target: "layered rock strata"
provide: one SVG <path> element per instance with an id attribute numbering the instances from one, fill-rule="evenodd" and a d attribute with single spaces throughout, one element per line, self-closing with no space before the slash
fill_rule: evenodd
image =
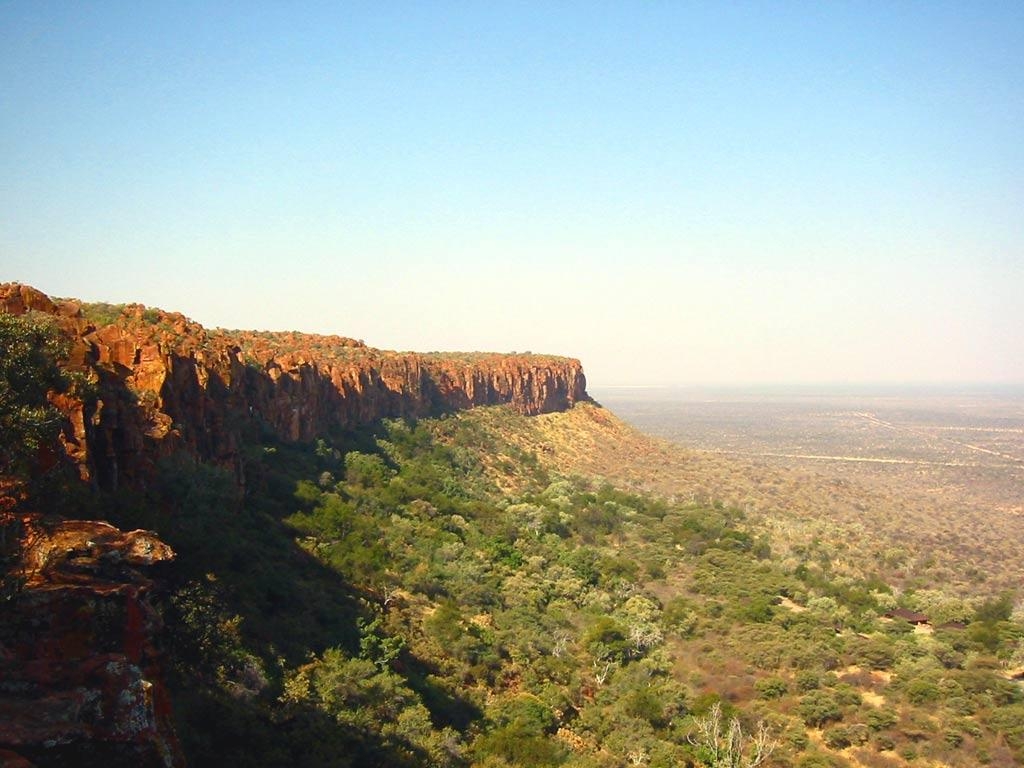
<path id="1" fill-rule="evenodd" d="M 233 467 L 241 485 L 245 480 L 239 455 L 241 440 L 255 430 L 281 440 L 308 442 L 331 433 L 365 425 L 382 418 L 414 417 L 484 405 L 506 404 L 527 415 L 566 409 L 587 397 L 581 364 L 575 359 L 527 354 L 415 354 L 378 350 L 350 338 L 294 333 L 267 333 L 209 330 L 181 315 L 135 306 L 84 305 L 74 300 L 54 300 L 29 286 L 0 283 L 0 312 L 19 314 L 32 311 L 54 317 L 72 344 L 68 367 L 84 372 L 94 383 L 94 395 L 86 400 L 57 395 L 55 402 L 69 418 L 63 438 L 64 451 L 77 465 L 83 477 L 107 489 L 145 481 L 157 459 L 183 448 L 199 459 Z"/>

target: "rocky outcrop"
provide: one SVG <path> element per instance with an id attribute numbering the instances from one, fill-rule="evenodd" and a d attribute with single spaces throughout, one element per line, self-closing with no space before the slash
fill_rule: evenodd
<path id="1" fill-rule="evenodd" d="M 38 517 L 27 516 L 20 575 L 24 581 L 19 593 L 5 602 L 0 632 L 0 764 L 46 765 L 147 766 L 172 768 L 184 764 L 172 727 L 168 694 L 163 685 L 156 643 L 160 621 L 147 599 L 152 583 L 138 568 L 174 558 L 174 553 L 153 534 L 142 530 L 125 533 L 103 522 L 69 521 L 43 526 Z"/>
<path id="2" fill-rule="evenodd" d="M 390 417 L 413 417 L 483 405 L 507 404 L 528 415 L 566 409 L 586 397 L 584 372 L 576 359 L 528 354 L 421 354 L 381 351 L 349 338 L 293 333 L 263 333 L 208 330 L 181 315 L 137 306 L 86 305 L 72 300 L 53 300 L 35 289 L 19 284 L 1 284 L 0 311 L 17 314 L 33 311 L 53 316 L 71 341 L 69 367 L 85 373 L 94 385 L 93 398 L 55 397 L 55 402 L 68 417 L 63 439 L 64 451 L 76 463 L 83 478 L 108 488 L 145 481 L 159 458 L 183 449 L 200 459 L 235 468 L 240 484 L 245 482 L 239 452 L 244 437 L 257 431 L 287 441 L 307 441 Z"/>

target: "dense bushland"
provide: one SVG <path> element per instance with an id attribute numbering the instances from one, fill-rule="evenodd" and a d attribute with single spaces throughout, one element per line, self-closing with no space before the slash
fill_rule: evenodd
<path id="1" fill-rule="evenodd" d="M 397 421 L 309 446 L 282 445 L 255 434 L 248 447 L 244 498 L 225 472 L 178 457 L 162 465 L 159 482 L 144 493 L 107 500 L 119 523 L 155 528 L 179 553 L 163 604 L 180 736 L 194 765 L 261 765 L 604 766 L 751 765 L 772 751 L 764 766 L 899 765 L 925 758 L 947 765 L 1011 765 L 1024 757 L 1024 690 L 1003 673 L 1019 659 L 1024 624 L 1012 620 L 1010 595 L 973 605 L 933 591 L 895 593 L 882 580 L 835 577 L 819 549 L 794 566 L 773 559 L 770 540 L 737 510 L 718 504 L 674 503 L 616 488 L 598 479 L 556 476 L 533 454 L 505 438 L 527 420 L 501 408 L 412 423 Z M 900 604 L 967 622 L 926 633 L 881 615 Z"/>

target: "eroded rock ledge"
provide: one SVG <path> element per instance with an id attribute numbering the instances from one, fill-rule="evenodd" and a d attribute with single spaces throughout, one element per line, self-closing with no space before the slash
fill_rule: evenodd
<path id="1" fill-rule="evenodd" d="M 73 344 L 68 367 L 84 372 L 95 384 L 95 396 L 88 402 L 61 396 L 55 402 L 69 417 L 63 440 L 65 453 L 76 462 L 83 478 L 108 489 L 145 480 L 158 458 L 183 449 L 200 459 L 234 468 L 241 485 L 245 480 L 238 451 L 246 429 L 268 431 L 280 440 L 309 442 L 332 431 L 365 425 L 381 418 L 414 417 L 484 405 L 507 404 L 527 415 L 563 410 L 587 398 L 583 371 L 578 359 L 528 354 L 401 353 L 379 350 L 349 338 L 303 334 L 209 330 L 181 315 L 136 305 L 112 306 L 85 305 L 75 300 L 54 300 L 28 285 L 0 283 L 0 312 L 19 314 L 32 311 L 54 316 Z"/>

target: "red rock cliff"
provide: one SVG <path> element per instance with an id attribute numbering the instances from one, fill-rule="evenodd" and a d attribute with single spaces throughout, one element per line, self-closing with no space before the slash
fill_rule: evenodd
<path id="1" fill-rule="evenodd" d="M 306 441 L 388 417 L 419 416 L 480 405 L 507 404 L 528 415 L 562 409 L 587 398 L 582 368 L 577 360 L 533 355 L 417 354 L 380 351 L 352 339 L 291 333 L 254 333 L 208 330 L 182 316 L 134 305 L 115 307 L 52 299 L 27 285 L 0 284 L 0 313 L 41 313 L 53 318 L 71 343 L 67 367 L 90 381 L 88 396 L 52 395 L 67 419 L 60 442 L 83 479 L 108 489 L 146 482 L 159 458 L 183 450 L 203 460 L 234 468 L 239 483 L 245 485 L 241 448 L 246 440 L 267 432 L 284 441 Z M 40 514 L 23 512 L 21 561 L 24 589 L 6 607 L 0 626 L 0 764 L 178 766 L 184 763 L 172 726 L 157 637 L 160 622 L 147 597 L 154 585 L 138 568 L 174 558 L 170 548 L 146 531 L 123 532 L 101 521 L 45 521 Z M 0 481 L 0 513 L 14 506 Z"/>
<path id="2" fill-rule="evenodd" d="M 528 415 L 565 409 L 587 398 L 581 364 L 575 359 L 527 354 L 422 354 L 381 351 L 349 338 L 294 333 L 263 333 L 208 330 L 181 315 L 137 306 L 84 305 L 74 300 L 53 300 L 29 286 L 0 283 L 0 311 L 17 314 L 35 310 L 55 317 L 73 344 L 69 367 L 84 371 L 96 382 L 97 397 L 88 403 L 59 397 L 56 404 L 69 416 L 63 445 L 85 478 L 109 488 L 144 479 L 158 458 L 183 448 L 202 459 L 233 467 L 242 483 L 239 442 L 247 429 L 267 430 L 285 441 L 311 441 L 334 430 L 357 427 L 385 417 L 413 417 L 481 405 L 507 404 Z"/>

